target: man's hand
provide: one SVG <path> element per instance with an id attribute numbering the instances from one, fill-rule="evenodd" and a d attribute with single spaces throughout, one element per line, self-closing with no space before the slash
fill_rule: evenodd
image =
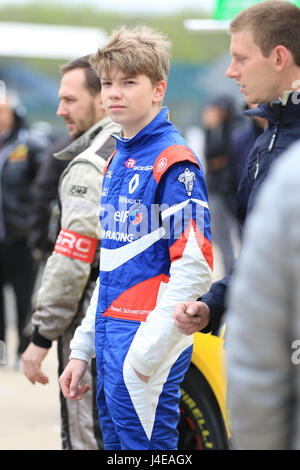
<path id="1" fill-rule="evenodd" d="M 84 384 L 83 386 L 80 386 L 80 382 L 85 373 L 88 366 L 87 362 L 83 360 L 77 359 L 71 359 L 68 364 L 61 376 L 60 375 L 59 381 L 61 388 L 64 397 L 76 401 L 81 400 L 83 395 L 89 391 L 92 387 L 88 384 Z"/>
<path id="2" fill-rule="evenodd" d="M 25 351 L 22 356 L 23 366 L 23 371 L 26 376 L 33 385 L 36 381 L 42 384 L 47 384 L 49 381 L 48 377 L 42 373 L 41 368 L 41 364 L 44 359 L 48 353 L 48 349 L 37 346 L 31 342 Z"/>
<path id="3" fill-rule="evenodd" d="M 175 325 L 179 332 L 186 335 L 190 335 L 206 327 L 210 320 L 210 311 L 208 306 L 204 302 L 198 301 L 194 301 L 190 302 L 186 302 L 182 303 L 176 305 L 174 311 L 172 315 Z"/>
<path id="4" fill-rule="evenodd" d="M 140 373 L 135 369 L 134 370 L 136 374 L 139 378 L 141 380 L 146 383 L 148 383 L 150 377 L 144 375 Z"/>

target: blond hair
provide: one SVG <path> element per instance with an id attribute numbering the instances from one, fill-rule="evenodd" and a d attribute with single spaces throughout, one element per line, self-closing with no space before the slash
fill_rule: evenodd
<path id="1" fill-rule="evenodd" d="M 171 47 L 171 43 L 165 35 L 150 28 L 145 26 L 138 26 L 131 29 L 123 26 L 120 29 L 113 31 L 106 44 L 90 57 L 90 62 L 92 66 L 96 71 L 99 77 L 109 77 L 111 67 L 115 66 L 127 74 L 132 77 L 140 74 L 144 74 L 148 76 L 153 84 L 163 80 L 167 81 L 169 70 L 169 56 Z"/>
<path id="2" fill-rule="evenodd" d="M 229 33 L 236 33 L 241 31 L 248 30 L 252 33 L 255 42 L 260 48 L 263 55 L 267 58 L 273 49 L 278 45 L 282 45 L 289 49 L 297 66 L 300 66 L 300 9 L 296 6 L 287 1 L 279 0 L 267 0 L 254 5 L 240 12 L 231 22 L 229 28 Z"/>

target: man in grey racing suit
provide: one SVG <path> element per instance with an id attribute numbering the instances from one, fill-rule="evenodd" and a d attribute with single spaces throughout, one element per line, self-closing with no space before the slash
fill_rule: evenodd
<path id="1" fill-rule="evenodd" d="M 88 56 L 74 60 L 63 67 L 59 95 L 60 104 L 56 113 L 66 121 L 72 141 L 66 148 L 54 155 L 57 159 L 71 160 L 60 177 L 58 189 L 58 200 L 60 208 L 60 229 L 53 252 L 47 261 L 43 274 L 40 288 L 37 293 L 35 311 L 32 317 L 33 332 L 31 342 L 22 357 L 24 373 L 32 383 L 39 382 L 46 385 L 48 379 L 41 370 L 41 363 L 47 354 L 54 340 L 58 341 L 59 374 L 63 370 L 68 362 L 70 352 L 69 345 L 76 327 L 80 324 L 89 303 L 99 271 L 100 232 L 98 228 L 98 215 L 104 164 L 115 148 L 115 140 L 110 134 L 119 132 L 119 127 L 106 116 L 100 97 L 101 85 L 96 73 L 91 69 Z M 103 448 L 94 391 L 78 403 L 67 401 L 60 394 L 61 406 L 61 432 L 63 449 L 72 450 L 95 450 Z M 87 371 L 86 380 L 95 386 L 96 378 L 96 367 L 93 359 Z"/>

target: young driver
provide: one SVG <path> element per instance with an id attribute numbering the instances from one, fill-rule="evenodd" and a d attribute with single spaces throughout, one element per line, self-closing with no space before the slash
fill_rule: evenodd
<path id="1" fill-rule="evenodd" d="M 206 292 L 211 284 L 212 270 L 212 247 L 207 192 L 203 171 L 196 156 L 170 122 L 168 109 L 162 106 L 168 76 L 170 43 L 163 35 L 143 26 L 129 30 L 123 27 L 111 35 L 108 41 L 92 58 L 92 64 L 101 79 L 102 89 L 102 102 L 108 114 L 114 122 L 121 124 L 123 131 L 122 137 L 117 137 L 117 150 L 107 164 L 103 185 L 100 215 L 102 230 L 102 239 L 99 282 L 84 320 L 77 330 L 71 343 L 71 359 L 59 381 L 65 397 L 76 400 L 89 390 L 88 384 L 80 385 L 80 380 L 92 355 L 96 353 L 98 380 L 98 403 L 100 422 L 106 449 L 136 450 L 141 449 L 176 449 L 178 438 L 177 426 L 179 418 L 180 384 L 189 365 L 192 351 L 193 338 L 179 333 L 173 323 L 172 314 L 175 304 L 188 298 L 192 301 L 199 292 Z"/>

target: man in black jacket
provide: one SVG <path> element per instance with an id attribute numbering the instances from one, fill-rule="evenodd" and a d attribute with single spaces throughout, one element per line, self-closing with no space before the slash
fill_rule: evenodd
<path id="1" fill-rule="evenodd" d="M 0 340 L 5 342 L 5 325 L 3 287 L 8 283 L 12 285 L 16 298 L 18 335 L 18 341 L 17 353 L 19 357 L 26 348 L 29 341 L 23 332 L 27 318 L 30 313 L 32 292 L 34 285 L 36 269 L 28 243 L 28 238 L 30 226 L 30 216 L 33 199 L 32 190 L 33 182 L 44 156 L 45 142 L 34 137 L 30 132 L 22 115 L 18 97 L 12 92 L 8 90 L 5 102 L 0 104 Z"/>
<path id="2" fill-rule="evenodd" d="M 276 0 L 261 2 L 241 12 L 230 24 L 232 61 L 226 73 L 229 78 L 235 78 L 247 103 L 261 103 L 257 108 L 246 111 L 246 115 L 255 115 L 268 120 L 268 125 L 264 133 L 258 138 L 252 151 L 249 156 L 246 167 L 237 192 L 237 215 L 242 226 L 254 204 L 258 192 L 269 171 L 271 164 L 291 143 L 300 137 L 300 110 L 298 94 L 295 90 L 300 82 L 300 9 L 288 2 Z M 232 272 L 223 279 L 212 284 L 210 291 L 195 302 L 186 302 L 177 305 L 173 314 L 174 322 L 181 333 L 189 335 L 197 331 L 207 332 L 217 330 L 226 307 L 226 294 L 232 278 Z"/>

